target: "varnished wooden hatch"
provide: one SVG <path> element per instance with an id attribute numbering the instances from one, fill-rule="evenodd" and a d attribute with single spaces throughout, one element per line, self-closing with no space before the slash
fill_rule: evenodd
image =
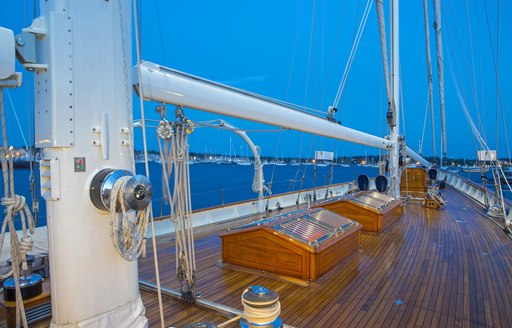
<path id="1" fill-rule="evenodd" d="M 338 198 L 326 201 L 320 202 L 316 205 L 346 217 L 357 221 L 363 225 L 362 230 L 366 232 L 372 232 L 377 233 L 381 232 L 390 225 L 399 219 L 402 215 L 404 210 L 403 208 L 404 204 L 400 199 L 396 199 L 385 194 L 373 191 L 359 193 L 353 196 L 345 198 Z"/>
<path id="2" fill-rule="evenodd" d="M 410 195 L 414 197 L 421 198 L 425 198 L 427 189 L 427 173 L 425 169 L 420 167 L 407 167 L 403 172 L 401 177 L 400 186 L 401 194 L 404 196 Z"/>
<path id="3" fill-rule="evenodd" d="M 361 225 L 354 221 L 322 208 L 299 210 L 237 227 L 220 235 L 222 239 L 222 262 L 299 279 L 306 281 L 315 281 L 322 275 L 358 250 L 360 243 L 360 233 Z"/>

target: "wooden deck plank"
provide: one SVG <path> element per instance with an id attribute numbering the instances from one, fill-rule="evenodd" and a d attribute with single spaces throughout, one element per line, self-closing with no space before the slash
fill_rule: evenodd
<path id="1" fill-rule="evenodd" d="M 510 327 L 512 322 L 511 304 L 512 242 L 498 227 L 475 211 L 476 207 L 463 196 L 448 188 L 444 194 L 450 203 L 440 211 L 423 209 L 418 203 L 410 202 L 406 205 L 404 217 L 379 235 L 361 235 L 361 250 L 320 279 L 315 287 L 304 287 L 218 266 L 221 251 L 219 238 L 203 235 L 196 242 L 198 269 L 198 289 L 204 297 L 240 309 L 240 295 L 247 286 L 257 284 L 276 290 L 280 294 L 283 322 L 298 327 L 361 327 L 414 326 L 418 327 L 439 326 L 477 326 Z M 221 324 L 225 319 L 213 313 L 175 301 L 166 301 L 166 324 L 181 327 L 191 320 L 209 320 Z M 161 261 L 166 268 L 162 279 L 175 288 L 173 243 L 159 240 L 158 244 Z M 145 294 L 143 298 L 148 310 L 151 326 L 158 326 L 155 296 Z M 140 260 L 140 278 L 153 280 L 151 251 L 148 258 Z M 403 300 L 403 304 L 394 304 L 397 299 Z"/>

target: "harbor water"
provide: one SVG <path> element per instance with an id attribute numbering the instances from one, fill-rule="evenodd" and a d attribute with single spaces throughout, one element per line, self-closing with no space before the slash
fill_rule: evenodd
<path id="1" fill-rule="evenodd" d="M 213 163 L 201 164 L 196 163 L 190 166 L 192 209 L 196 210 L 239 202 L 257 198 L 257 194 L 252 189 L 254 170 L 254 165 L 229 165 Z M 378 168 L 353 165 L 348 167 L 340 166 L 284 165 L 267 164 L 263 166 L 265 184 L 273 194 L 277 194 L 296 191 L 309 188 L 320 187 L 328 184 L 355 181 L 360 174 L 365 174 L 370 178 L 375 178 L 378 174 Z M 149 162 L 149 175 L 153 185 L 153 212 L 156 217 L 164 216 L 169 214 L 169 206 L 163 196 L 161 164 L 153 162 Z M 30 188 L 30 169 L 15 169 L 15 185 L 16 193 L 25 196 L 30 207 L 32 207 L 32 198 Z M 46 225 L 45 204 L 43 199 L 39 198 L 40 210 L 37 221 L 38 226 Z M 461 172 L 461 175 L 481 184 L 481 175 L 474 173 L 469 174 Z M 137 173 L 145 175 L 144 163 L 138 163 L 136 167 Z M 505 198 L 512 199 L 511 191 L 505 191 Z M 39 172 L 37 168 L 33 173 L 39 181 Z"/>

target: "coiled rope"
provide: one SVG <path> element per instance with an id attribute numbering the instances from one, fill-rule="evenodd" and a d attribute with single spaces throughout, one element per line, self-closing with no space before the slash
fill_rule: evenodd
<path id="1" fill-rule="evenodd" d="M 149 214 L 149 206 L 142 210 L 136 211 L 134 221 L 130 220 L 126 207 L 126 203 L 124 199 L 124 193 L 128 182 L 133 176 L 125 176 L 118 179 L 111 190 L 109 207 L 111 220 L 110 222 L 111 236 L 114 247 L 123 258 L 128 261 L 135 261 L 141 254 L 144 258 L 146 254 L 146 238 Z M 121 208 L 121 213 L 117 213 L 117 208 Z"/>
<path id="2" fill-rule="evenodd" d="M 241 300 L 244 309 L 243 312 L 242 317 L 250 323 L 257 325 L 263 325 L 271 323 L 276 320 L 279 316 L 281 312 L 281 306 L 279 300 L 273 300 L 266 302 L 259 302 L 254 304 L 244 299 L 244 294 L 249 292 L 249 288 L 242 293 Z"/>
<path id="3" fill-rule="evenodd" d="M 1 280 L 11 277 L 14 277 L 16 301 L 16 327 L 20 327 L 21 323 L 24 327 L 28 327 L 19 281 L 20 277 L 20 265 L 22 270 L 27 270 L 26 254 L 32 250 L 33 243 L 27 232 L 27 226 L 30 233 L 34 234 L 34 223 L 32 215 L 25 201 L 25 197 L 15 194 L 14 187 L 14 176 L 12 151 L 7 146 L 6 120 L 5 115 L 3 97 L 3 91 L 0 87 L 0 116 L 2 128 L 2 139 L 3 143 L 0 149 L 0 160 L 2 165 L 2 169 L 4 185 L 4 196 L 1 200 L 1 204 L 6 207 L 5 211 L 5 216 L 0 233 L 0 253 L 2 249 L 6 231 L 8 226 L 10 234 L 11 262 L 11 270 L 6 274 L 0 276 Z M 14 223 L 14 219 L 19 213 L 22 229 L 22 236 L 20 241 L 18 238 Z"/>

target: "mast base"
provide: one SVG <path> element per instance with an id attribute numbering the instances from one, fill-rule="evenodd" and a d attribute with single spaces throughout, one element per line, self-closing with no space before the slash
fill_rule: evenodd
<path id="1" fill-rule="evenodd" d="M 123 306 L 117 307 L 111 311 L 106 312 L 78 322 L 61 324 L 52 321 L 49 328 L 79 328 L 116 327 L 139 328 L 145 328 L 149 327 L 148 320 L 145 316 L 145 309 L 140 296 L 133 301 Z"/>

